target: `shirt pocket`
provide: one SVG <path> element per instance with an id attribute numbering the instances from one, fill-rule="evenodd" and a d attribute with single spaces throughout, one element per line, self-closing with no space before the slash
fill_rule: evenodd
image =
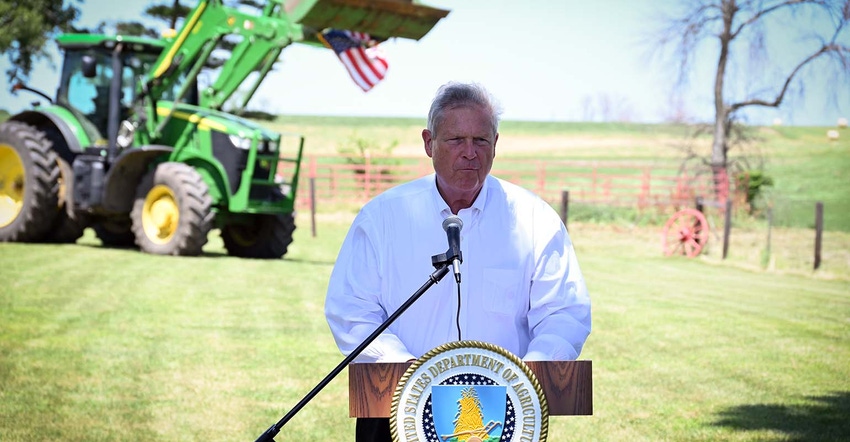
<path id="1" fill-rule="evenodd" d="M 520 307 L 521 308 L 520 304 L 523 297 L 520 292 L 522 285 L 522 272 L 514 269 L 506 269 L 490 268 L 483 271 L 483 306 L 485 311 L 496 313 L 511 315 L 515 315 Z"/>

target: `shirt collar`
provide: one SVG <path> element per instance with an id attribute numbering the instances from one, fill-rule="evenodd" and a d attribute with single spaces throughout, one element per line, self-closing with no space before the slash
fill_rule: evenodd
<path id="1" fill-rule="evenodd" d="M 469 209 L 463 209 L 466 210 L 471 210 L 476 216 L 484 210 L 491 185 L 492 176 L 486 175 L 484 183 L 480 192 Z M 452 214 L 451 210 L 437 189 L 436 174 L 434 173 L 431 177 L 431 193 L 435 208 L 439 211 L 443 218 L 445 218 Z"/>
<path id="2" fill-rule="evenodd" d="M 491 178 L 488 174 L 485 178 L 484 183 L 481 190 L 479 194 L 473 203 L 471 208 L 479 212 L 483 212 L 488 198 L 489 190 L 491 186 Z"/>

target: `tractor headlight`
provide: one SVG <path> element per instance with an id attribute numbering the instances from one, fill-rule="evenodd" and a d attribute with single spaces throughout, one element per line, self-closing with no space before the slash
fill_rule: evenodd
<path id="1" fill-rule="evenodd" d="M 244 150 L 249 150 L 252 144 L 252 140 L 249 138 L 236 135 L 230 135 L 229 138 L 230 141 L 236 148 Z"/>
<path id="2" fill-rule="evenodd" d="M 123 120 L 120 125 L 119 130 L 116 141 L 117 146 L 123 149 L 131 146 L 134 140 L 134 134 L 136 127 L 133 123 L 127 120 Z"/>

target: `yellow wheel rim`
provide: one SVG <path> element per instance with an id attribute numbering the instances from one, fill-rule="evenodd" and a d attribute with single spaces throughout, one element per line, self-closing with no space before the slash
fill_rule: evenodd
<path id="1" fill-rule="evenodd" d="M 179 207 L 174 193 L 168 186 L 162 185 L 157 185 L 150 190 L 145 199 L 142 215 L 142 222 L 145 233 L 148 238 L 155 243 L 160 244 L 166 244 L 172 239 L 176 232 L 179 224 Z"/>
<path id="2" fill-rule="evenodd" d="M 249 233 L 248 227 L 242 226 L 232 226 L 228 229 L 231 237 L 235 243 L 241 246 L 246 247 L 252 246 L 257 240 L 257 235 Z"/>
<path id="3" fill-rule="evenodd" d="M 25 180 L 26 176 L 23 162 L 14 148 L 6 144 L 0 144 L 0 228 L 7 226 L 13 222 L 18 216 L 22 209 L 24 200 Z"/>

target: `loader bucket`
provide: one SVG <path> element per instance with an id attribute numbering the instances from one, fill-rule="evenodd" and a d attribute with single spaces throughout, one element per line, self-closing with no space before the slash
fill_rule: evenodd
<path id="1" fill-rule="evenodd" d="M 449 11 L 418 4 L 411 0 L 286 0 L 285 5 L 287 15 L 295 22 L 319 31 L 328 28 L 342 29 L 367 33 L 377 40 L 383 40 L 396 37 L 418 40 L 429 32 L 439 20 L 445 17 Z"/>

